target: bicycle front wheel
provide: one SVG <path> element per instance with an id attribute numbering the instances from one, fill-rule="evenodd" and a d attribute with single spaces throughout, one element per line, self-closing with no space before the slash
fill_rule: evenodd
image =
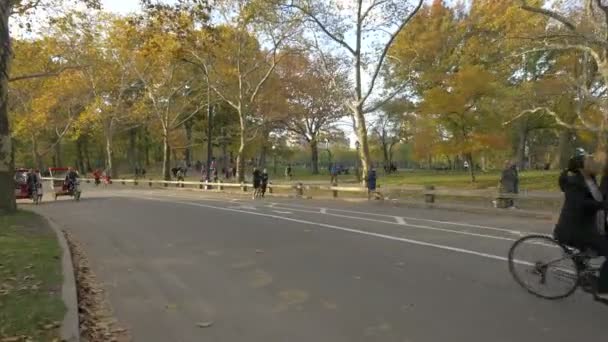
<path id="1" fill-rule="evenodd" d="M 567 249 L 555 240 L 547 236 L 539 235 L 530 235 L 522 238 L 514 243 L 509 252 L 508 259 L 510 272 L 518 284 L 531 293 L 541 298 L 554 300 L 565 298 L 574 293 L 579 284 L 579 271 L 576 263 Z"/>

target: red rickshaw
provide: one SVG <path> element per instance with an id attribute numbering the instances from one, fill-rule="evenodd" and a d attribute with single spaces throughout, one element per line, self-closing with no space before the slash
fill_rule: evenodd
<path id="1" fill-rule="evenodd" d="M 35 204 L 39 204 L 42 198 L 42 192 L 40 179 L 38 179 L 38 187 L 30 192 L 28 188 L 28 183 L 27 181 L 29 170 L 23 168 L 15 169 L 14 182 L 15 180 L 15 195 L 16 199 L 32 199 Z"/>
<path id="2" fill-rule="evenodd" d="M 70 168 L 49 168 L 50 177 L 54 179 L 52 181 L 54 193 L 54 200 L 57 200 L 57 196 L 72 196 L 77 202 L 80 198 L 81 193 L 79 181 L 77 179 L 71 190 L 65 180 L 68 172 Z"/>

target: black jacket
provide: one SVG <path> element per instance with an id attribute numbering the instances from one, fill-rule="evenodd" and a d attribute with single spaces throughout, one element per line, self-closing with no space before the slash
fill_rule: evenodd
<path id="1" fill-rule="evenodd" d="M 572 245 L 577 246 L 586 241 L 593 240 L 599 237 L 596 216 L 598 210 L 606 208 L 606 202 L 599 202 L 595 200 L 586 184 L 583 176 L 579 173 L 568 173 L 560 175 L 559 182 L 560 187 L 565 194 L 565 198 L 558 222 L 555 228 L 554 235 L 560 242 Z"/>
<path id="2" fill-rule="evenodd" d="M 258 187 L 260 185 L 262 176 L 261 172 L 259 170 L 255 170 L 253 173 L 253 181 L 254 187 Z"/>

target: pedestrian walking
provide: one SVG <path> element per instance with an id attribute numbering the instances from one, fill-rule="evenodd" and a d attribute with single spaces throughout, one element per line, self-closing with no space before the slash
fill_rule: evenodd
<path id="1" fill-rule="evenodd" d="M 268 169 L 264 169 L 261 176 L 261 196 L 264 197 L 265 197 L 265 193 L 267 189 L 269 181 L 269 176 L 267 170 Z"/>
<path id="2" fill-rule="evenodd" d="M 254 191 L 252 198 L 255 199 L 260 195 L 261 195 L 261 187 L 262 175 L 259 169 L 255 168 L 254 168 L 252 176 L 252 180 Z"/>

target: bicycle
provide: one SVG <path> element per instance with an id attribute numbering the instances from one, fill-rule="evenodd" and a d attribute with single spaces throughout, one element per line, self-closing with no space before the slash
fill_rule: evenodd
<path id="1" fill-rule="evenodd" d="M 510 249 L 508 256 L 509 270 L 517 283 L 530 293 L 543 299 L 556 300 L 568 297 L 574 293 L 579 287 L 588 292 L 594 293 L 597 282 L 600 267 L 591 264 L 592 260 L 599 257 L 595 252 L 588 250 L 583 251 L 561 243 L 551 237 L 543 235 L 530 235 L 517 240 Z M 534 257 L 540 252 L 543 257 Z M 530 247 L 530 251 L 526 252 L 526 247 Z M 526 276 L 530 277 L 530 281 L 526 281 Z"/>

